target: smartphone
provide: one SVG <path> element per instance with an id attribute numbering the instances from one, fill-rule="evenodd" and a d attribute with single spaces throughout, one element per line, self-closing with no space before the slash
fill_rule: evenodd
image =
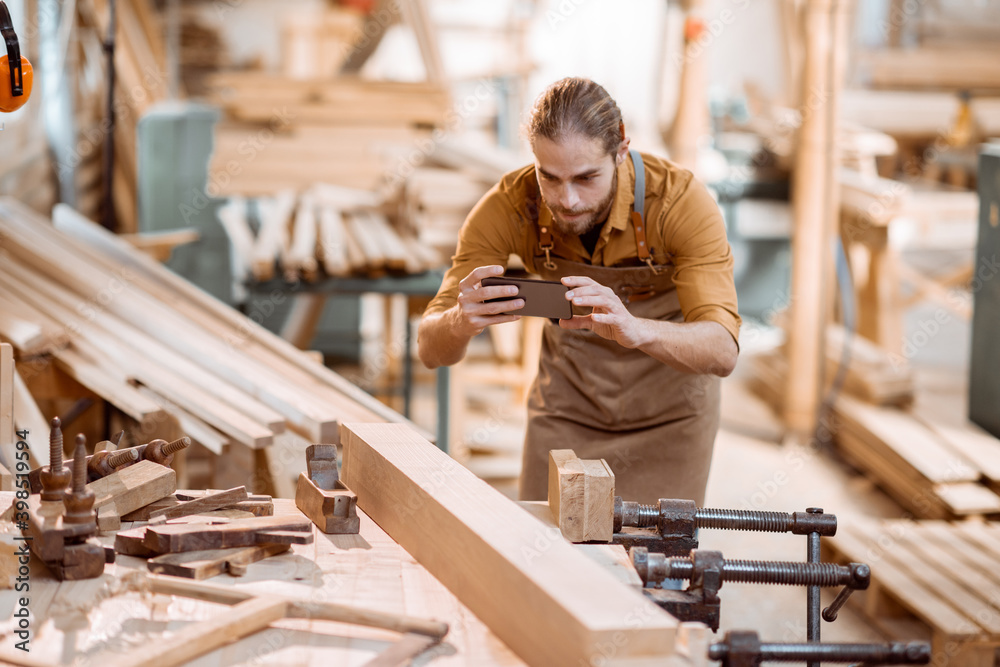
<path id="1" fill-rule="evenodd" d="M 482 286 L 515 285 L 518 289 L 518 295 L 487 300 L 487 302 L 503 301 L 521 298 L 525 303 L 524 307 L 509 313 L 515 315 L 545 317 L 551 319 L 569 319 L 573 316 L 571 303 L 565 297 L 568 287 L 559 282 L 500 276 L 501 277 L 486 277 L 481 282 Z"/>

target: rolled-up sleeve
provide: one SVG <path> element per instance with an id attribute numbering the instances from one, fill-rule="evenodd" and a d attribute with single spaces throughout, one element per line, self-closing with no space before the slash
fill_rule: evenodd
<path id="1" fill-rule="evenodd" d="M 523 223 L 510 202 L 509 196 L 498 184 L 485 194 L 469 214 L 460 230 L 456 253 L 437 293 L 425 311 L 425 315 L 443 311 L 453 306 L 457 301 L 460 281 L 477 267 L 489 265 L 500 265 L 506 268 L 510 254 L 519 254 L 523 227 Z"/>
<path id="2" fill-rule="evenodd" d="M 686 188 L 662 213 L 660 222 L 666 244 L 675 266 L 674 280 L 685 322 L 714 321 L 725 327 L 737 343 L 741 320 L 738 314 L 737 298 L 733 276 L 734 259 L 726 236 L 725 223 L 718 206 L 705 187 L 692 178 Z"/>

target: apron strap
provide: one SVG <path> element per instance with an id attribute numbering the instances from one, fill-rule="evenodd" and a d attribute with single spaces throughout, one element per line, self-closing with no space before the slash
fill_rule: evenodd
<path id="1" fill-rule="evenodd" d="M 643 218 L 644 210 L 645 178 L 645 169 L 640 153 L 634 149 L 630 149 L 629 154 L 634 166 L 635 176 L 635 184 L 633 209 L 631 214 L 636 242 L 638 260 L 647 264 L 657 275 L 661 269 L 653 263 L 647 242 Z"/>
<path id="2" fill-rule="evenodd" d="M 537 181 L 533 178 L 526 183 L 526 206 L 528 215 L 533 222 L 537 224 L 540 218 L 539 211 L 539 202 L 540 196 Z M 539 226 L 539 248 L 545 253 L 545 258 L 544 267 L 550 270 L 556 270 L 557 266 L 551 259 L 551 252 L 554 247 L 554 240 L 549 226 Z"/>
<path id="3" fill-rule="evenodd" d="M 635 184 L 633 209 L 631 214 L 636 241 L 637 253 L 639 260 L 647 264 L 655 274 L 660 274 L 661 268 L 653 263 L 647 242 L 643 218 L 645 189 L 645 171 L 643 161 L 639 152 L 633 149 L 629 153 L 634 166 L 635 174 Z M 545 254 L 544 266 L 549 270 L 553 270 L 557 268 L 551 257 L 551 252 L 554 247 L 554 240 L 549 226 L 539 226 L 539 247 Z M 537 181 L 531 179 L 526 183 L 527 207 L 529 214 L 537 224 L 539 218 L 538 214 L 540 194 L 538 188 Z"/>

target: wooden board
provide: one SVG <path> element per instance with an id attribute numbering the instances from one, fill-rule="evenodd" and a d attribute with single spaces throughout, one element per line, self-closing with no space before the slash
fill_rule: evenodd
<path id="1" fill-rule="evenodd" d="M 16 469 L 17 456 L 14 414 L 14 378 L 15 372 L 13 346 L 7 343 L 0 343 L 0 490 L 7 491 L 13 491 L 13 478 L 11 471 Z"/>
<path id="2" fill-rule="evenodd" d="M 228 507 L 232 507 L 249 498 L 245 487 L 241 486 L 218 493 L 208 494 L 197 499 L 181 502 L 176 505 L 155 509 L 149 513 L 149 519 L 159 518 L 170 519 Z"/>
<path id="3" fill-rule="evenodd" d="M 225 573 L 240 576 L 245 573 L 247 565 L 271 556 L 286 552 L 290 549 L 290 545 L 270 545 L 266 546 L 258 546 L 164 554 L 150 559 L 147 566 L 151 572 L 199 580 L 210 578 Z"/>
<path id="4" fill-rule="evenodd" d="M 342 479 L 358 495 L 359 506 L 458 597 L 522 658 L 531 664 L 585 664 L 608 657 L 600 652 L 608 641 L 619 648 L 612 661 L 669 656 L 672 652 L 678 622 L 633 590 L 620 583 L 568 543 L 404 425 L 352 424 L 342 426 L 341 438 L 344 448 Z"/>
<path id="5" fill-rule="evenodd" d="M 147 547 L 158 554 L 274 544 L 305 544 L 312 541 L 312 523 L 303 517 L 277 517 L 273 516 L 239 520 L 217 525 L 179 524 L 149 525 L 143 539 Z"/>
<path id="6" fill-rule="evenodd" d="M 937 521 L 852 522 L 835 536 L 824 541 L 824 560 L 838 563 L 867 562 L 872 566 L 872 583 L 868 591 L 856 592 L 849 603 L 862 611 L 873 625 L 894 640 L 931 639 L 933 664 L 945 667 L 972 667 L 992 664 L 994 653 L 1000 646 L 1000 618 L 996 611 L 1000 593 L 1000 531 L 995 524 L 949 523 Z"/>

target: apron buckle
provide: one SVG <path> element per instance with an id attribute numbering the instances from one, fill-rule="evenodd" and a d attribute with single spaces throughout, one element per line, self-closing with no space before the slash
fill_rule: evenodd
<path id="1" fill-rule="evenodd" d="M 658 275 L 662 272 L 662 267 L 658 266 L 659 265 L 654 264 L 651 257 L 646 257 L 644 261 L 649 267 L 652 270 L 654 274 Z"/>
<path id="2" fill-rule="evenodd" d="M 555 244 L 551 244 L 545 245 L 540 245 L 540 248 L 545 252 L 545 258 L 544 267 L 552 272 L 558 268 L 556 264 L 552 261 L 550 252 L 553 248 Z"/>

